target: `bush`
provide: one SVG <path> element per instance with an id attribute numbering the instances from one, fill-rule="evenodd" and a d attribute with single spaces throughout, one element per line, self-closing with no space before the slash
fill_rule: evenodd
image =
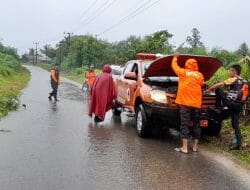
<path id="1" fill-rule="evenodd" d="M 87 69 L 87 67 L 79 67 L 81 68 L 76 68 L 75 71 L 77 75 L 83 74 Z"/>
<path id="2" fill-rule="evenodd" d="M 4 76 L 5 77 L 12 75 L 14 72 L 14 70 L 6 66 L 2 65 L 0 65 L 0 75 Z"/>
<path id="3" fill-rule="evenodd" d="M 223 67 L 221 67 L 213 76 L 207 83 L 209 86 L 212 85 L 217 82 L 220 81 L 226 80 L 228 77 L 228 73 L 227 69 L 226 69 Z"/>
<path id="4" fill-rule="evenodd" d="M 0 98 L 0 118 L 6 115 L 7 115 L 8 111 L 11 110 L 16 110 L 18 108 L 19 102 L 17 98 Z"/>
<path id="5" fill-rule="evenodd" d="M 21 69 L 21 65 L 20 63 L 14 56 L 2 53 L 0 53 L 0 64 L 1 68 L 0 69 L 3 69 L 3 67 L 7 68 L 7 67 L 13 70 L 17 70 Z M 6 72 L 8 72 L 7 70 Z"/>

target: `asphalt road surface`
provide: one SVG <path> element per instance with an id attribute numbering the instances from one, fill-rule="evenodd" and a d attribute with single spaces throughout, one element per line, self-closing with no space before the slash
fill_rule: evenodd
<path id="1" fill-rule="evenodd" d="M 250 176 L 249 172 L 223 156 L 202 150 L 198 153 L 192 153 L 185 155 L 173 151 L 179 142 L 174 138 L 162 138 L 142 139 L 136 135 L 133 118 L 122 117 L 118 118 L 114 117 L 109 113 L 104 123 L 95 125 L 87 115 L 88 105 L 88 97 L 80 90 L 80 86 L 64 78 L 59 90 L 59 96 L 60 102 L 56 103 L 48 101 L 47 97 L 50 90 L 49 73 L 39 68 L 33 67 L 28 67 L 32 74 L 31 80 L 21 96 L 21 103 L 27 105 L 26 109 L 22 107 L 16 112 L 12 112 L 0 122 L 0 128 L 7 132 L 0 132 L 0 190 L 95 190 L 150 189 L 198 189 L 209 190 L 250 189 Z"/>

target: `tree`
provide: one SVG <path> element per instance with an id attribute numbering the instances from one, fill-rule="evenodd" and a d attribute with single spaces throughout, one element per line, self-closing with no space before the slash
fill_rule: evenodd
<path id="1" fill-rule="evenodd" d="M 26 53 L 22 55 L 21 58 L 22 62 L 26 63 L 27 62 L 29 61 L 29 55 Z"/>
<path id="2" fill-rule="evenodd" d="M 170 45 L 169 40 L 174 35 L 170 34 L 167 30 L 161 30 L 163 31 L 155 32 L 154 34 L 146 36 L 143 40 L 143 42 L 142 42 L 147 53 L 162 53 L 164 54 L 173 52 L 172 51 L 173 47 Z"/>
<path id="3" fill-rule="evenodd" d="M 248 46 L 245 42 L 241 44 L 236 52 L 240 55 L 244 57 L 250 54 Z"/>
<path id="4" fill-rule="evenodd" d="M 195 49 L 197 48 L 204 47 L 204 45 L 200 40 L 201 38 L 200 33 L 197 28 L 193 28 L 191 31 L 192 35 L 187 37 L 186 40 L 186 41 L 191 47 L 191 48 Z"/>
<path id="5" fill-rule="evenodd" d="M 218 59 L 222 62 L 224 67 L 226 67 L 232 63 L 235 63 L 239 61 L 239 57 L 236 53 L 228 51 L 224 49 L 219 48 L 217 47 L 218 48 L 213 48 L 211 52 L 210 51 L 210 55 Z"/>
<path id="6" fill-rule="evenodd" d="M 28 55 L 31 56 L 33 56 L 35 52 L 36 51 L 32 48 L 30 48 L 29 51 Z"/>
<path id="7" fill-rule="evenodd" d="M 40 49 L 40 52 L 46 56 L 52 59 L 56 57 L 56 49 L 52 48 L 50 45 L 46 44 L 43 48 L 44 49 Z"/>
<path id="8" fill-rule="evenodd" d="M 246 56 L 241 59 L 240 60 L 238 63 L 242 66 L 241 76 L 245 79 L 249 81 L 250 81 L 250 74 L 249 76 L 250 70 L 250 57 L 248 56 Z"/>
<path id="9" fill-rule="evenodd" d="M 17 49 L 13 48 L 14 47 L 4 46 L 4 45 L 0 43 L 0 53 L 2 53 L 10 55 L 16 58 L 16 59 L 20 59 L 19 55 L 17 53 Z"/>

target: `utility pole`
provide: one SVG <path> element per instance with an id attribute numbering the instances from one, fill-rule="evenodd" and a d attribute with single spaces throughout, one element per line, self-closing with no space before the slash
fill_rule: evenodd
<path id="1" fill-rule="evenodd" d="M 45 48 L 45 52 L 46 64 L 48 62 L 47 57 L 48 59 L 48 45 L 46 43 Z"/>
<path id="2" fill-rule="evenodd" d="M 38 42 L 34 42 L 35 46 L 36 44 L 36 50 L 35 48 L 36 53 L 35 51 L 36 57 L 36 65 L 38 62 L 38 53 L 37 48 L 39 43 Z"/>
<path id="3" fill-rule="evenodd" d="M 32 60 L 33 66 L 35 64 L 34 59 L 34 49 L 32 47 Z"/>
<path id="4" fill-rule="evenodd" d="M 64 37 L 66 38 L 65 39 L 68 44 L 68 51 L 70 58 L 70 65 L 72 65 L 72 58 L 70 53 L 71 41 L 71 36 L 74 34 L 69 32 L 64 32 L 65 35 L 68 35 Z"/>
<path id="5" fill-rule="evenodd" d="M 59 63 L 61 66 L 62 58 L 62 54 L 61 56 L 62 52 L 61 50 L 62 42 L 61 40 L 59 43 Z"/>

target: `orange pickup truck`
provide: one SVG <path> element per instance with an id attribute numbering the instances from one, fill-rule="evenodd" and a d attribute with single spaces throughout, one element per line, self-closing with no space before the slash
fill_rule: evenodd
<path id="1" fill-rule="evenodd" d="M 179 130 L 180 123 L 179 114 L 179 108 L 175 101 L 178 85 L 178 78 L 172 70 L 171 65 L 173 55 L 159 56 L 152 54 L 146 54 L 140 53 L 135 56 L 139 59 L 137 60 L 128 61 L 125 65 L 121 75 L 115 79 L 115 84 L 117 95 L 116 107 L 113 110 L 113 115 L 120 116 L 121 112 L 125 112 L 129 116 L 135 116 L 137 134 L 141 137 L 148 137 L 151 133 L 152 127 L 156 126 L 157 121 L 159 121 L 169 128 L 175 128 Z M 210 94 L 208 95 L 204 95 L 203 98 L 201 113 L 201 120 L 200 122 L 204 132 L 210 135 L 216 135 L 220 133 L 221 123 L 215 114 L 210 112 L 209 106 L 213 106 L 215 103 L 215 94 Z M 190 58 L 194 58 L 198 61 L 199 71 L 203 74 L 206 81 L 210 79 L 215 72 L 222 66 L 221 62 L 217 59 L 212 57 L 193 55 L 180 55 L 178 59 L 178 64 L 182 67 L 184 67 L 185 61 Z"/>

